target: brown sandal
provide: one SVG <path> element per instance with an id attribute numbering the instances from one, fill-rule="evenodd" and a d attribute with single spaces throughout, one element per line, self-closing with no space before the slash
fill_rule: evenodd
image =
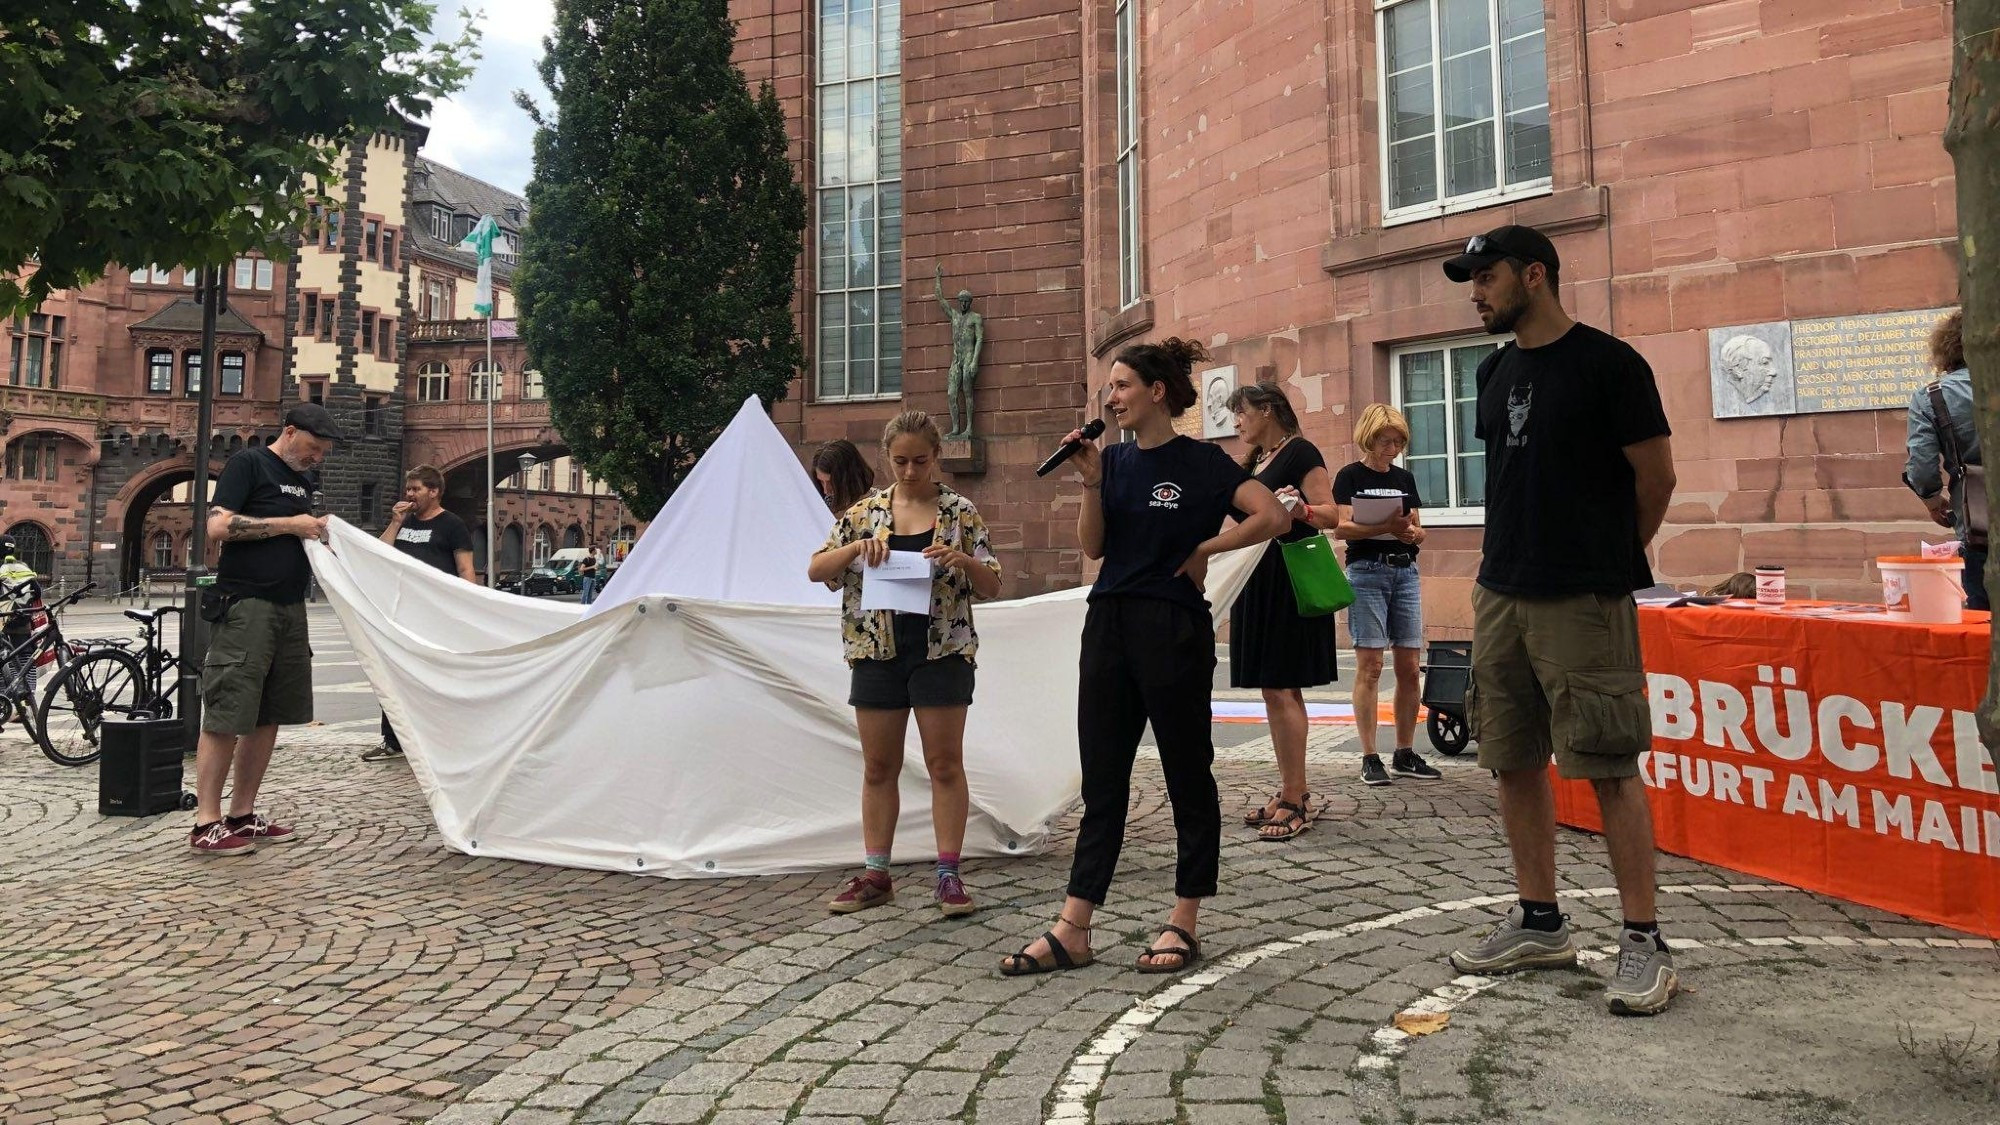
<path id="1" fill-rule="evenodd" d="M 1029 954 L 1024 950 L 1007 955 L 999 967 L 1001 975 L 1009 977 L 1043 974 L 1086 967 L 1094 962 L 1094 952 L 1088 949 L 1080 955 L 1073 956 L 1056 937 L 1052 927 L 1040 937 L 1048 942 L 1050 950 L 1049 959 L 1044 961 Z M 1059 915 L 1059 920 L 1088 935 L 1092 927 L 1080 926 Z"/>
<path id="2" fill-rule="evenodd" d="M 1279 815 L 1265 821 L 1259 828 L 1257 839 L 1267 842 L 1281 842 L 1293 839 L 1307 831 L 1312 826 L 1313 820 L 1307 810 L 1309 806 L 1305 803 L 1297 804 L 1281 801 L 1278 805 Z"/>
<path id="3" fill-rule="evenodd" d="M 1172 974 L 1184 971 L 1196 964 L 1200 958 L 1200 944 L 1193 934 L 1170 923 L 1163 926 L 1164 931 L 1180 937 L 1186 944 L 1185 948 L 1157 945 L 1147 950 L 1137 962 L 1137 971 L 1143 974 Z M 1179 957 L 1179 964 L 1163 965 L 1148 958 Z"/>
<path id="4" fill-rule="evenodd" d="M 1243 814 L 1243 822 L 1248 827 L 1259 827 L 1271 819 L 1270 815 L 1266 813 L 1265 806 L 1260 805 Z M 1274 802 L 1282 800 L 1282 791 L 1273 797 Z"/>

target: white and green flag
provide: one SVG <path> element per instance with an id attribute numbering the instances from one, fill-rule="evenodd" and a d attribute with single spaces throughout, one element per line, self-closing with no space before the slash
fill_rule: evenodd
<path id="1" fill-rule="evenodd" d="M 476 254 L 478 260 L 477 283 L 473 309 L 479 317 L 493 317 L 495 310 L 492 280 L 492 258 L 497 253 L 511 253 L 512 249 L 494 218 L 484 214 L 478 223 L 455 248 Z"/>

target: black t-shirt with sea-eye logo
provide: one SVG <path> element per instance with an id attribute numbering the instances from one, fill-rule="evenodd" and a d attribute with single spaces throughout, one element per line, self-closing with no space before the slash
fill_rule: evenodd
<path id="1" fill-rule="evenodd" d="M 1104 551 L 1101 569 L 1089 595 L 1090 601 L 1107 596 L 1136 596 L 1170 601 L 1206 612 L 1209 603 L 1190 577 L 1174 574 L 1201 543 L 1214 536 L 1231 510 L 1235 491 L 1250 475 L 1216 445 L 1179 435 L 1159 446 L 1146 450 L 1133 441 L 1110 445 L 1102 451 L 1101 501 L 1104 520 Z"/>
<path id="2" fill-rule="evenodd" d="M 317 488 L 316 475 L 295 471 L 267 446 L 256 446 L 233 453 L 218 476 L 210 504 L 243 516 L 260 519 L 275 519 L 312 513 L 311 493 Z M 311 575 L 302 539 L 290 534 L 279 534 L 265 539 L 225 541 L 221 546 L 216 586 L 227 593 L 287 604 L 304 601 Z"/>
<path id="3" fill-rule="evenodd" d="M 1556 340 L 1530 350 L 1510 343 L 1485 359 L 1477 370 L 1477 436 L 1486 443 L 1487 469 L 1484 547 L 1478 582 L 1489 589 L 1513 595 L 1625 594 L 1654 582 L 1639 534 L 1635 475 L 1624 448 L 1671 433 L 1651 368 L 1635 348 L 1608 334 L 1579 322 Z"/>
<path id="4" fill-rule="evenodd" d="M 460 517 L 441 508 L 436 515 L 426 520 L 406 515 L 393 544 L 400 551 L 450 575 L 458 575 L 457 551 L 473 551 L 474 547 L 470 531 Z"/>

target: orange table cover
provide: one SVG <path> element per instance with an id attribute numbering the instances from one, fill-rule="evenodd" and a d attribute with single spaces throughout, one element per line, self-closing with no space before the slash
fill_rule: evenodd
<path id="1" fill-rule="evenodd" d="M 1816 618 L 1742 607 L 1641 607 L 1639 614 L 1654 739 L 1641 764 L 1663 850 L 1989 937 L 2000 937 L 2000 777 L 1980 742 L 1973 716 L 1986 687 L 1990 650 L 1989 615 L 1973 612 L 1958 626 L 1900 624 L 1868 616 Z M 1565 824 L 1600 832 L 1602 820 L 1588 784 L 1556 780 L 1557 817 Z"/>

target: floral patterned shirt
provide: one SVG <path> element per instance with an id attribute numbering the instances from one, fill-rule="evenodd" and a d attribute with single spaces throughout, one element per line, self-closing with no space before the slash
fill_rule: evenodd
<path id="1" fill-rule="evenodd" d="M 977 598 L 969 575 L 955 568 L 938 567 L 933 577 L 926 659 L 933 660 L 956 654 L 972 659 L 979 645 L 972 618 L 972 604 Z M 858 564 L 845 569 L 834 583 L 842 592 L 842 632 L 847 662 L 896 658 L 892 611 L 860 609 L 864 569 Z M 988 529 L 971 501 L 940 483 L 934 543 L 964 552 L 1000 576 L 1002 568 L 990 549 Z M 892 486 L 864 497 L 840 517 L 821 550 L 831 550 L 870 537 L 885 537 L 893 532 Z"/>

